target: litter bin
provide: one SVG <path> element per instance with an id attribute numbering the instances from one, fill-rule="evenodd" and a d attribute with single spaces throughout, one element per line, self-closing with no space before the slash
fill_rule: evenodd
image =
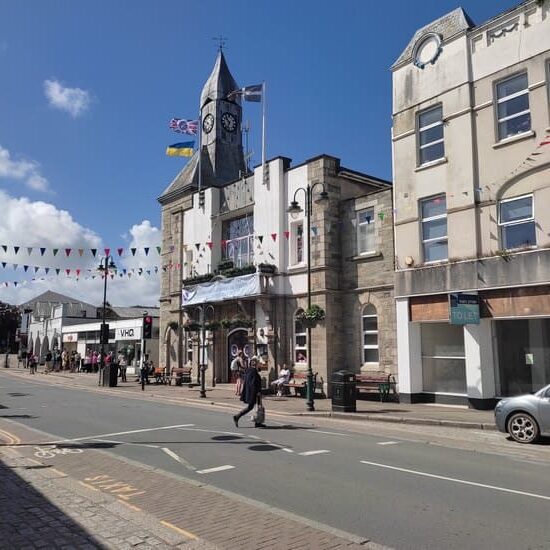
<path id="1" fill-rule="evenodd" d="M 118 370 L 118 366 L 109 364 L 104 366 L 103 370 L 102 381 L 102 385 L 110 387 L 117 387 Z"/>
<path id="2" fill-rule="evenodd" d="M 356 412 L 356 381 L 355 374 L 346 370 L 340 370 L 332 374 L 332 410 L 340 412 Z"/>

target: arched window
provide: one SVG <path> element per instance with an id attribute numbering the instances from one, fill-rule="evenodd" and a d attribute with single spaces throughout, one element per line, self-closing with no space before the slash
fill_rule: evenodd
<path id="1" fill-rule="evenodd" d="M 362 311 L 362 323 L 363 345 L 363 363 L 379 363 L 378 333 L 377 314 L 375 306 L 371 304 L 367 304 Z"/>
<path id="2" fill-rule="evenodd" d="M 303 312 L 302 308 L 296 311 L 294 321 L 294 359 L 295 363 L 307 364 L 307 332 L 306 328 L 297 316 Z"/>

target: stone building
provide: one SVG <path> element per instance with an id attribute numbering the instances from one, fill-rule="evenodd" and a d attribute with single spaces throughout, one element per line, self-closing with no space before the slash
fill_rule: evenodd
<path id="1" fill-rule="evenodd" d="M 311 300 L 325 311 L 327 318 L 311 330 L 312 368 L 326 389 L 332 372 L 343 368 L 394 372 L 395 327 L 393 301 L 393 248 L 391 183 L 343 167 L 338 159 L 324 154 L 293 167 L 289 158 L 277 157 L 247 173 L 245 167 L 240 128 L 242 109 L 239 96 L 229 94 L 238 88 L 221 51 L 201 95 L 202 151 L 196 153 L 159 198 L 162 209 L 162 261 L 160 339 L 160 363 L 168 368 L 191 364 L 197 377 L 200 365 L 208 365 L 207 381 L 227 382 L 231 381 L 230 360 L 242 348 L 247 356 L 257 354 L 263 357 L 267 368 L 262 373 L 266 383 L 276 376 L 278 367 L 285 363 L 296 371 L 308 369 L 307 332 L 298 315 L 307 307 L 307 249 L 311 247 Z M 312 188 L 311 231 L 307 232 L 306 189 Z M 328 192 L 328 204 L 320 205 L 316 201 L 322 191 Z M 287 209 L 296 200 L 302 211 L 292 214 Z M 203 336 L 201 320 L 207 329 Z"/>
<path id="2" fill-rule="evenodd" d="M 550 130 L 549 126 L 550 68 L 550 1 L 526 1 L 478 26 L 459 8 L 418 30 L 393 66 L 393 143 L 396 275 L 395 284 L 400 395 L 412 401 L 448 401 L 490 408 L 498 397 L 535 390 L 550 381 L 550 219 L 545 210 L 550 207 Z M 472 307 L 466 325 L 459 310 L 469 301 Z M 476 301 L 482 317 L 476 320 Z"/>

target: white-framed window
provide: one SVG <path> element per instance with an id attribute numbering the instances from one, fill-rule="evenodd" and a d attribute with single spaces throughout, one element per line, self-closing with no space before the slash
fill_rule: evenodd
<path id="1" fill-rule="evenodd" d="M 298 265 L 305 262 L 305 244 L 304 223 L 302 219 L 291 223 L 290 228 L 290 265 Z"/>
<path id="2" fill-rule="evenodd" d="M 235 267 L 241 267 L 251 265 L 254 260 L 254 217 L 252 213 L 247 215 L 222 222 L 222 238 L 224 242 L 222 249 L 222 257 L 225 261 L 229 259 L 233 261 Z"/>
<path id="3" fill-rule="evenodd" d="M 193 342 L 191 337 L 189 333 L 185 333 L 185 347 L 186 359 L 186 363 L 192 364 L 193 362 Z"/>
<path id="4" fill-rule="evenodd" d="M 307 330 L 306 328 L 297 316 L 304 311 L 300 309 L 296 311 L 294 319 L 294 360 L 296 364 L 307 364 Z"/>
<path id="5" fill-rule="evenodd" d="M 364 254 L 375 251 L 375 231 L 374 206 L 357 212 L 356 220 L 357 228 L 357 250 L 358 254 Z"/>
<path id="6" fill-rule="evenodd" d="M 496 103 L 497 131 L 498 139 L 501 140 L 514 135 L 527 132 L 531 129 L 531 117 L 529 107 L 528 74 L 524 72 L 501 81 L 496 84 Z"/>
<path id="7" fill-rule="evenodd" d="M 362 330 L 363 340 L 362 344 L 363 351 L 362 358 L 364 363 L 379 363 L 379 357 L 378 332 L 377 311 L 374 305 L 368 304 L 363 308 L 361 320 L 362 322 Z"/>
<path id="8" fill-rule="evenodd" d="M 447 218 L 446 201 L 445 194 L 427 199 L 421 200 L 420 206 L 421 212 L 421 234 L 424 262 L 432 262 L 446 260 L 448 256 Z"/>
<path id="9" fill-rule="evenodd" d="M 418 164 L 421 165 L 443 158 L 445 154 L 444 145 L 443 121 L 442 112 L 442 106 L 439 105 L 422 112 L 418 114 Z"/>
<path id="10" fill-rule="evenodd" d="M 533 195 L 526 195 L 524 196 L 501 200 L 499 204 L 499 222 L 502 246 L 505 249 L 511 249 L 536 245 L 536 234 L 533 199 Z"/>

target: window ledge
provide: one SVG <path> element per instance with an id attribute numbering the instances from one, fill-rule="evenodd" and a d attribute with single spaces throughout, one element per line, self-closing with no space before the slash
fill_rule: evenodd
<path id="1" fill-rule="evenodd" d="M 382 253 L 379 251 L 374 251 L 368 253 L 356 255 L 349 258 L 348 259 L 349 261 L 358 262 L 367 261 L 378 258 L 382 257 Z"/>
<path id="2" fill-rule="evenodd" d="M 448 161 L 447 157 L 442 157 L 442 158 L 431 161 L 423 164 L 417 167 L 416 167 L 414 171 L 417 172 L 425 170 L 448 162 Z"/>
<path id="3" fill-rule="evenodd" d="M 493 148 L 496 149 L 502 147 L 506 145 L 534 137 L 536 134 L 534 130 L 529 130 L 531 131 L 521 133 L 516 135 L 505 138 L 492 145 Z"/>
<path id="4" fill-rule="evenodd" d="M 302 264 L 294 264 L 287 267 L 287 273 L 291 274 L 305 271 L 307 269 L 307 265 L 304 263 L 300 263 Z"/>

